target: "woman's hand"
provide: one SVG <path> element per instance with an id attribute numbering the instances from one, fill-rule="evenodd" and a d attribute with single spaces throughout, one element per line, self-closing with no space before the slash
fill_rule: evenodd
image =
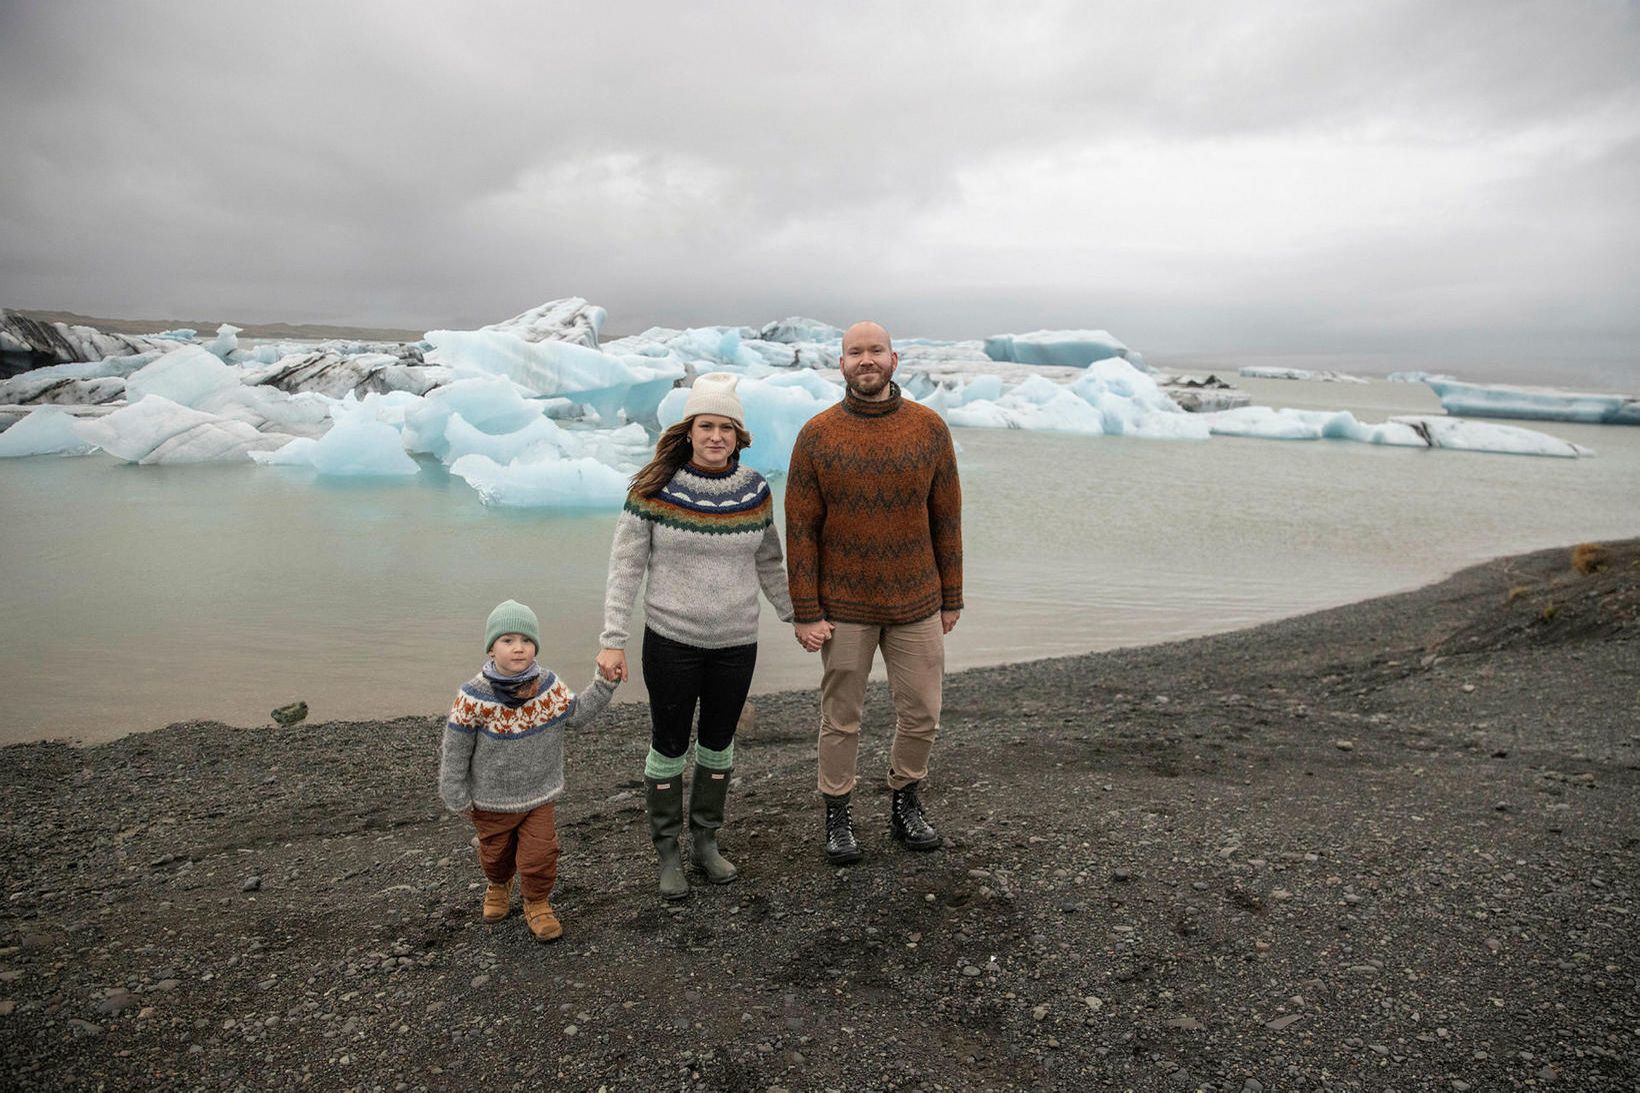
<path id="1" fill-rule="evenodd" d="M 596 658 L 596 664 L 600 675 L 609 682 L 625 682 L 628 677 L 627 659 L 624 650 L 605 648 L 600 650 Z"/>
<path id="2" fill-rule="evenodd" d="M 834 628 L 830 621 L 823 620 L 813 623 L 793 623 L 796 640 L 807 652 L 818 652 L 827 640 L 831 638 Z"/>

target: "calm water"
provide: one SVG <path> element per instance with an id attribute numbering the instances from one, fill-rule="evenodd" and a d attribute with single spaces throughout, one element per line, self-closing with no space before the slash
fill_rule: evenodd
<path id="1" fill-rule="evenodd" d="M 193 717 L 265 725 L 271 707 L 304 698 L 312 721 L 436 713 L 481 660 L 482 621 L 492 604 L 511 596 L 531 604 L 543 620 L 542 660 L 580 687 L 592 673 L 613 515 L 517 514 L 485 509 L 466 485 L 429 466 L 412 482 L 328 483 L 303 472 L 254 466 L 136 467 L 100 457 L 0 460 L 0 544 L 7 572 L 0 590 L 0 743 L 63 735 L 92 742 Z M 1223 438 L 1191 443 L 958 429 L 965 499 L 967 611 L 947 648 L 956 668 L 1204 634 L 1420 585 L 1490 556 L 1582 540 L 1640 535 L 1640 428 L 1546 424 L 1543 431 L 1598 449 L 1598 458 L 1570 460 Z M 1439 411 L 1423 386 L 1241 381 L 1259 403 L 1350 410 L 1373 422 L 1391 413 Z M 756 690 L 814 687 L 820 667 L 765 610 Z M 644 697 L 637 682 L 622 688 L 623 700 Z"/>

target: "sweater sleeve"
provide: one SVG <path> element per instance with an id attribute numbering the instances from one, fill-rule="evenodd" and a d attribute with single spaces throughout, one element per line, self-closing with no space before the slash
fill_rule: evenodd
<path id="1" fill-rule="evenodd" d="M 779 619 L 784 622 L 792 622 L 793 611 L 778 531 L 772 521 L 765 531 L 755 557 L 759 582 L 765 596 L 774 608 Z"/>
<path id="2" fill-rule="evenodd" d="M 962 539 L 961 530 L 961 493 L 954 445 L 948 428 L 940 421 L 939 432 L 938 464 L 931 483 L 928 504 L 930 532 L 941 585 L 941 611 L 960 611 L 963 607 Z"/>
<path id="3" fill-rule="evenodd" d="M 614 693 L 616 684 L 609 682 L 595 672 L 593 680 L 573 697 L 564 726 L 567 730 L 583 727 L 608 706 Z"/>
<path id="4" fill-rule="evenodd" d="M 811 623 L 820 621 L 824 618 L 819 601 L 820 539 L 825 517 L 825 508 L 809 449 L 810 440 L 806 429 L 800 433 L 791 453 L 784 503 L 786 524 L 788 588 L 795 622 Z"/>
<path id="5" fill-rule="evenodd" d="M 452 707 L 443 735 L 439 771 L 439 796 L 450 811 L 460 812 L 472 805 L 471 760 L 476 742 L 477 728 L 461 722 L 457 714 L 456 707 Z M 457 705 L 463 697 L 458 693 Z"/>
<path id="6" fill-rule="evenodd" d="M 606 588 L 604 627 L 599 640 L 602 648 L 624 649 L 630 638 L 629 627 L 631 615 L 641 581 L 650 561 L 652 523 L 624 509 L 617 521 L 611 551 Z"/>

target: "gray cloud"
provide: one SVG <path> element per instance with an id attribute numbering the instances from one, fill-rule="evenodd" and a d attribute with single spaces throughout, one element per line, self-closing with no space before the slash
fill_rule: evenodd
<path id="1" fill-rule="evenodd" d="M 1565 352 L 1630 354 L 1639 328 L 1636 192 L 1640 192 L 1640 9 L 1630 2 L 1037 5 L 1007 14 L 988 4 L 433 4 L 48 4 L 1 6 L 0 303 L 96 312 L 434 326 L 493 321 L 555 295 L 582 294 L 608 306 L 613 327 L 881 314 L 906 331 L 957 336 L 1049 325 L 1105 326 L 1139 347 L 1167 351 L 1395 351 L 1438 343 L 1456 354 Z"/>

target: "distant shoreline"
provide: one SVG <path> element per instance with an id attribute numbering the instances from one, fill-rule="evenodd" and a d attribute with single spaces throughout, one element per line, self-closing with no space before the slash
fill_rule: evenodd
<path id="1" fill-rule="evenodd" d="M 41 322 L 89 326 L 105 333 L 148 335 L 181 329 L 192 329 L 204 336 L 213 334 L 218 326 L 226 322 L 239 328 L 241 334 L 247 338 L 384 341 L 411 342 L 420 340 L 426 332 L 386 327 L 361 327 L 319 324 L 267 323 L 260 324 L 235 322 L 231 320 L 173 320 L 121 319 L 87 316 L 72 312 L 19 308 L 10 308 L 15 313 Z"/>

